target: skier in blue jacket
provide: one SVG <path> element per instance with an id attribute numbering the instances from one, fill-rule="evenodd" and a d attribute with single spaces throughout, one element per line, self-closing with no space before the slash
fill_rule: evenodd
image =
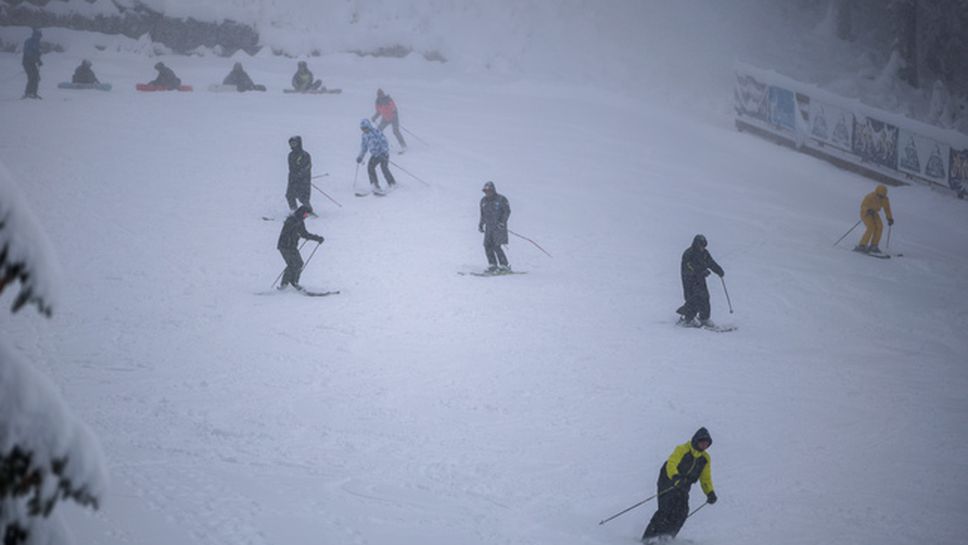
<path id="1" fill-rule="evenodd" d="M 40 41 L 42 35 L 40 30 L 35 28 L 29 38 L 25 41 L 23 50 L 22 63 L 28 79 L 23 98 L 28 98 L 39 99 L 38 90 L 40 76 L 38 67 L 42 65 Z"/>
<path id="2" fill-rule="evenodd" d="M 374 192 L 382 193 L 376 174 L 376 166 L 379 165 L 389 188 L 393 188 L 397 184 L 388 168 L 389 154 L 389 144 L 382 132 L 376 130 L 369 119 L 363 118 L 360 123 L 360 128 L 362 132 L 361 145 L 361 150 L 356 160 L 359 165 L 368 151 L 370 155 L 367 169 L 371 186 Z"/>

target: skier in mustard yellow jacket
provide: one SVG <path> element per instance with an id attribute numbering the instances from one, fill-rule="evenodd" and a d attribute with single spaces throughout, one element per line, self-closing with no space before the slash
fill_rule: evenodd
<path id="1" fill-rule="evenodd" d="M 883 230 L 883 225 L 879 213 L 883 207 L 886 216 L 888 225 L 893 225 L 894 221 L 887 193 L 887 187 L 880 183 L 874 191 L 865 196 L 860 206 L 860 216 L 865 225 L 866 229 L 854 251 L 866 253 L 880 253 L 879 244 Z"/>
<path id="2" fill-rule="evenodd" d="M 690 441 L 677 446 L 671 455 L 660 469 L 658 481 L 658 509 L 652 517 L 642 537 L 643 542 L 651 543 L 661 539 L 674 538 L 681 528 L 689 513 L 689 493 L 691 485 L 698 480 L 709 504 L 714 504 L 717 500 L 711 477 L 711 460 L 707 450 L 712 445 L 712 438 L 704 426 L 696 432 Z"/>

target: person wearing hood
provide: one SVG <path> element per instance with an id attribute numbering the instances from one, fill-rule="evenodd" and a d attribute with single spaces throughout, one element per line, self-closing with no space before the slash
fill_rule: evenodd
<path id="1" fill-rule="evenodd" d="M 297 200 L 303 205 L 309 205 L 311 193 L 311 174 L 312 164 L 311 155 L 303 149 L 303 144 L 301 136 L 292 136 L 289 140 L 290 152 L 288 156 L 289 171 L 287 188 L 285 196 L 291 211 L 297 208 Z"/>
<path id="2" fill-rule="evenodd" d="M 310 233 L 306 230 L 305 223 L 306 218 L 313 214 L 313 210 L 310 205 L 304 204 L 292 212 L 285 220 L 277 243 L 277 248 L 280 252 L 286 264 L 280 285 L 277 289 L 282 290 L 291 285 L 298 290 L 303 291 L 299 281 L 304 265 L 298 246 L 299 240 L 303 238 L 316 241 L 320 243 L 324 242 L 324 237 Z"/>
<path id="3" fill-rule="evenodd" d="M 297 70 L 292 79 L 292 85 L 293 89 L 299 92 L 306 92 L 318 90 L 322 87 L 322 80 L 314 80 L 314 74 L 309 70 L 306 61 L 299 61 L 297 65 Z"/>
<path id="4" fill-rule="evenodd" d="M 239 92 L 252 91 L 252 90 L 261 91 L 267 90 L 264 86 L 255 84 L 245 70 L 240 62 L 236 62 L 233 67 L 232 71 L 224 78 L 223 85 L 234 85 Z"/>
<path id="5" fill-rule="evenodd" d="M 22 98 L 28 98 L 39 99 L 38 90 L 40 78 L 39 67 L 43 65 L 41 58 L 41 39 L 42 35 L 41 30 L 34 28 L 30 37 L 24 43 L 22 59 L 22 65 L 27 76 L 27 82 L 24 94 Z"/>
<path id="6" fill-rule="evenodd" d="M 91 61 L 85 59 L 76 69 L 72 77 L 72 83 L 77 84 L 96 84 L 100 83 L 92 69 L 92 65 Z"/>
<path id="7" fill-rule="evenodd" d="M 379 165 L 390 190 L 397 184 L 388 167 L 389 155 L 389 145 L 386 138 L 381 132 L 376 130 L 369 119 L 364 118 L 359 125 L 362 132 L 360 152 L 356 159 L 357 164 L 362 163 L 363 159 L 368 151 L 370 155 L 367 170 L 371 186 L 374 192 L 381 193 L 376 172 L 376 166 Z"/>
<path id="8" fill-rule="evenodd" d="M 676 312 L 680 315 L 679 325 L 694 327 L 713 327 L 714 325 L 710 319 L 711 310 L 708 290 L 705 278 L 709 275 L 711 270 L 721 277 L 725 274 L 723 269 L 712 257 L 706 249 L 708 240 L 701 234 L 697 234 L 694 238 L 691 246 L 683 252 L 681 263 L 681 277 L 685 302 Z M 699 323 L 694 322 L 698 314 Z"/>
<path id="9" fill-rule="evenodd" d="M 504 196 L 497 193 L 493 181 L 487 181 L 482 188 L 484 195 L 480 201 L 480 216 L 478 228 L 479 232 L 484 233 L 484 249 L 489 265 L 486 273 L 506 273 L 511 271 L 507 258 L 501 246 L 508 243 L 508 235 L 507 222 L 511 212 L 508 199 Z"/>
<path id="10" fill-rule="evenodd" d="M 711 475 L 711 458 L 707 451 L 713 442 L 707 429 L 702 427 L 694 435 L 690 441 L 677 446 L 667 460 L 660 468 L 657 484 L 658 498 L 658 507 L 643 534 L 642 542 L 652 543 L 662 539 L 671 539 L 677 535 L 689 514 L 689 494 L 692 484 L 698 481 L 709 505 L 716 504 L 717 497 L 713 487 Z"/>
<path id="11" fill-rule="evenodd" d="M 155 80 L 149 82 L 149 85 L 160 87 L 166 90 L 177 90 L 181 85 L 181 81 L 172 70 L 161 62 L 157 62 L 153 67 L 158 71 L 158 75 Z"/>
<path id="12" fill-rule="evenodd" d="M 378 89 L 375 104 L 376 113 L 371 117 L 371 121 L 376 121 L 377 117 L 382 118 L 377 128 L 381 132 L 386 128 L 388 124 L 392 124 L 393 128 L 393 132 L 401 147 L 406 149 L 407 145 L 400 131 L 399 118 L 398 110 L 392 98 L 381 89 Z"/>
<path id="13" fill-rule="evenodd" d="M 883 207 L 888 225 L 892 226 L 894 222 L 890 202 L 887 196 L 888 190 L 884 184 L 879 184 L 874 191 L 866 195 L 862 201 L 860 209 L 860 218 L 865 225 L 866 229 L 854 251 L 865 253 L 880 254 L 879 244 L 883 231 L 883 225 L 879 213 Z"/>

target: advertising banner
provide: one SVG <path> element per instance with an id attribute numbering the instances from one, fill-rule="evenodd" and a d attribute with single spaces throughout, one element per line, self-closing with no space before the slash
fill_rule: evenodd
<path id="1" fill-rule="evenodd" d="M 769 89 L 770 123 L 776 127 L 784 129 L 790 132 L 796 132 L 796 109 L 794 93 L 788 90 L 770 85 Z"/>
<path id="2" fill-rule="evenodd" d="M 950 157 L 950 148 L 947 144 L 902 128 L 899 132 L 898 159 L 898 170 L 925 178 L 936 183 L 943 184 L 947 183 Z"/>
<path id="3" fill-rule="evenodd" d="M 956 150 L 952 148 L 951 152 L 949 180 L 949 186 L 950 188 L 963 194 L 968 191 L 968 149 L 962 150 Z"/>
<path id="4" fill-rule="evenodd" d="M 813 140 L 848 152 L 852 151 L 853 115 L 846 109 L 814 100 L 810 100 L 809 111 L 808 137 Z"/>
<path id="5" fill-rule="evenodd" d="M 739 115 L 757 119 L 765 123 L 769 123 L 769 109 L 767 93 L 768 85 L 761 83 L 751 76 L 737 73 L 736 76 L 737 79 L 734 91 L 735 105 L 736 110 Z"/>
<path id="6" fill-rule="evenodd" d="M 855 118 L 854 123 L 852 147 L 854 153 L 864 160 L 897 171 L 897 161 L 898 139 L 899 130 L 896 126 L 867 117 Z"/>

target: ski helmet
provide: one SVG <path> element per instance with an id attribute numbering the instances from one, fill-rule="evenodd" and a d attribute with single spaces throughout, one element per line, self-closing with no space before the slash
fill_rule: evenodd
<path id="1" fill-rule="evenodd" d="M 697 234 L 694 238 L 693 242 L 693 246 L 699 248 L 706 248 L 707 244 L 708 244 L 706 238 L 701 234 Z"/>
<path id="2" fill-rule="evenodd" d="M 288 142 L 289 142 L 290 147 L 302 149 L 302 141 L 301 136 L 296 135 L 289 138 Z"/>
<path id="3" fill-rule="evenodd" d="M 495 184 L 491 181 L 487 181 L 484 185 L 482 189 L 483 192 L 489 192 L 487 191 L 496 192 Z"/>

